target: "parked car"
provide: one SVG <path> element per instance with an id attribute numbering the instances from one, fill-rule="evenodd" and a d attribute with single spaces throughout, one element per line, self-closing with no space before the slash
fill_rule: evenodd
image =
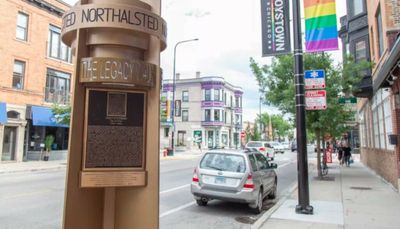
<path id="1" fill-rule="evenodd" d="M 295 138 L 291 143 L 291 150 L 292 152 L 297 151 L 297 142 Z"/>
<path id="2" fill-rule="evenodd" d="M 262 141 L 250 141 L 246 144 L 245 148 L 250 149 L 254 149 L 266 156 L 269 160 L 274 160 L 275 153 L 273 148 L 268 142 Z"/>
<path id="3" fill-rule="evenodd" d="M 289 150 L 290 148 L 290 143 L 288 142 L 280 142 L 280 143 L 282 146 L 284 150 Z"/>
<path id="4" fill-rule="evenodd" d="M 275 170 L 278 166 L 274 163 L 270 163 L 264 155 L 255 150 L 216 150 L 205 153 L 194 170 L 191 186 L 191 192 L 199 206 L 206 206 L 209 201 L 214 199 L 233 202 L 247 203 L 252 210 L 257 214 L 262 211 L 263 203 L 263 199 L 267 197 L 273 199 L 276 197 L 277 187 L 277 176 Z"/>
<path id="5" fill-rule="evenodd" d="M 272 147 L 274 150 L 275 155 L 276 153 L 280 153 L 283 154 L 284 152 L 284 147 L 278 142 L 268 142 Z"/>

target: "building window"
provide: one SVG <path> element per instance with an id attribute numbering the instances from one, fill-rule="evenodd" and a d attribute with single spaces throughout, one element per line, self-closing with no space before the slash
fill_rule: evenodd
<path id="1" fill-rule="evenodd" d="M 211 110 L 210 109 L 206 109 L 205 112 L 205 121 L 209 122 L 210 120 L 211 122 Z"/>
<path id="2" fill-rule="evenodd" d="M 71 63 L 72 62 L 71 53 L 71 48 L 67 47 L 64 43 L 62 43 L 60 34 L 61 32 L 60 28 L 50 25 L 49 29 L 49 33 L 48 42 L 49 43 L 48 48 L 48 55 L 53 58 L 59 59 L 60 60 Z"/>
<path id="3" fill-rule="evenodd" d="M 388 140 L 388 135 L 392 133 L 392 114 L 390 100 L 390 92 L 380 89 L 374 96 L 372 100 L 373 135 L 374 143 L 374 148 L 387 149 L 392 150 L 394 149 L 393 145 L 390 145 Z"/>
<path id="4" fill-rule="evenodd" d="M 214 110 L 214 121 L 219 122 L 217 121 L 221 121 L 221 120 L 220 117 L 221 119 L 220 114 L 220 110 Z"/>
<path id="5" fill-rule="evenodd" d="M 16 36 L 17 39 L 27 41 L 28 30 L 28 26 L 29 16 L 26 14 L 19 12 L 18 11 L 17 18 Z"/>
<path id="6" fill-rule="evenodd" d="M 182 94 L 182 101 L 185 102 L 189 102 L 189 92 L 187 91 L 183 91 Z"/>
<path id="7" fill-rule="evenodd" d="M 227 105 L 227 93 L 225 92 L 224 91 L 223 96 L 224 105 Z"/>
<path id="8" fill-rule="evenodd" d="M 187 110 L 182 110 L 182 122 L 186 122 L 189 121 L 189 111 Z"/>
<path id="9" fill-rule="evenodd" d="M 214 89 L 214 101 L 220 101 L 220 90 L 218 89 Z"/>
<path id="10" fill-rule="evenodd" d="M 353 5 L 352 4 L 353 12 L 353 16 L 355 16 L 359 14 L 364 12 L 364 0 L 353 0 L 351 1 Z"/>
<path id="11" fill-rule="evenodd" d="M 58 71 L 51 69 L 47 69 L 47 78 L 45 92 L 45 101 L 47 102 L 65 104 L 69 103 L 70 95 L 70 74 Z"/>
<path id="12" fill-rule="evenodd" d="M 379 51 L 378 49 L 379 57 L 383 56 L 382 55 L 384 50 L 384 48 L 383 32 L 382 21 L 381 9 L 379 5 L 376 16 L 377 29 L 378 37 L 378 45 Z"/>
<path id="13" fill-rule="evenodd" d="M 205 91 L 205 101 L 210 101 L 211 99 L 211 90 L 207 89 Z"/>
<path id="14" fill-rule="evenodd" d="M 367 48 L 366 41 L 364 40 L 362 40 L 355 43 L 355 61 L 358 62 L 362 60 L 366 60 L 367 58 Z"/>
<path id="15" fill-rule="evenodd" d="M 240 123 L 241 125 L 240 115 L 236 114 L 235 117 L 236 115 L 235 119 L 236 117 L 235 124 L 239 125 Z"/>
<path id="16" fill-rule="evenodd" d="M 24 62 L 16 60 L 14 62 L 13 74 L 12 87 L 16 89 L 23 89 L 24 87 L 24 82 L 25 66 L 25 62 Z"/>
<path id="17" fill-rule="evenodd" d="M 387 97 L 384 101 L 383 105 L 384 115 L 385 129 L 386 133 L 385 138 L 386 136 L 387 149 L 392 150 L 394 150 L 394 145 L 390 144 L 389 141 L 389 135 L 392 134 L 393 131 L 392 126 L 392 112 L 391 108 L 390 97 Z"/>

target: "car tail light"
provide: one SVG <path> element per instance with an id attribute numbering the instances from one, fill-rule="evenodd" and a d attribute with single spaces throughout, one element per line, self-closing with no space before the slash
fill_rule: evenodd
<path id="1" fill-rule="evenodd" d="M 245 183 L 244 186 L 245 189 L 254 189 L 254 183 L 252 178 L 252 174 L 249 174 Z"/>
<path id="2" fill-rule="evenodd" d="M 266 151 L 266 148 L 262 147 L 258 149 L 260 150 L 258 151 Z"/>
<path id="3" fill-rule="evenodd" d="M 196 168 L 195 167 L 192 179 L 192 182 L 198 183 L 199 181 Z"/>

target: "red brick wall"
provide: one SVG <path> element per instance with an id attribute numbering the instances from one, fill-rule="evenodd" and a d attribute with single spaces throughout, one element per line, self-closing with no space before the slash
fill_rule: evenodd
<path id="1" fill-rule="evenodd" d="M 391 183 L 396 188 L 398 188 L 398 184 L 397 155 L 394 151 L 381 150 L 370 148 L 361 148 L 361 159 L 362 163 L 373 170 L 387 181 Z"/>

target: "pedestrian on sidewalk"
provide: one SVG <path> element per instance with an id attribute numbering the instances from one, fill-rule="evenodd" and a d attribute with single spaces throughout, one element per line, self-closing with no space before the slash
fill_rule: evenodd
<path id="1" fill-rule="evenodd" d="M 342 165 L 343 159 L 343 150 L 341 144 L 341 140 L 336 144 L 337 146 L 338 158 L 340 165 Z"/>
<path id="2" fill-rule="evenodd" d="M 343 153 L 343 162 L 341 163 L 342 165 L 344 161 L 344 164 L 348 167 L 350 166 L 351 150 L 351 148 L 347 134 L 344 134 L 342 139 L 341 141 L 341 145 Z"/>

